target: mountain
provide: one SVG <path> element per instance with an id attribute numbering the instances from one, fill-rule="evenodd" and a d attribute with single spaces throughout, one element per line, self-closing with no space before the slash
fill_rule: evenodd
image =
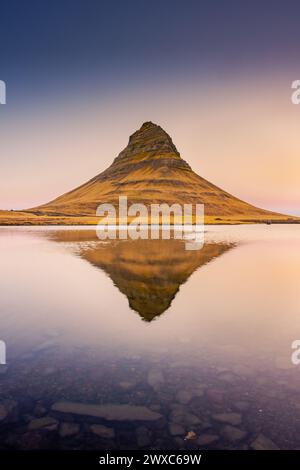
<path id="1" fill-rule="evenodd" d="M 193 272 L 234 248 L 236 244 L 221 242 L 217 243 L 209 242 L 205 243 L 202 249 L 198 251 L 186 251 L 183 240 L 128 240 L 124 241 L 118 240 L 111 240 L 105 243 L 99 241 L 94 230 L 50 230 L 44 235 L 49 239 L 58 243 L 63 243 L 72 251 L 95 267 L 102 270 L 107 274 L 119 291 L 127 297 L 130 308 L 139 314 L 143 320 L 149 322 L 156 319 L 168 309 L 183 284 L 187 281 Z"/>
<path id="2" fill-rule="evenodd" d="M 142 202 L 148 206 L 152 203 L 194 203 L 204 203 L 206 223 L 236 223 L 259 222 L 295 222 L 300 220 L 295 217 L 287 216 L 261 209 L 247 203 L 235 197 L 206 180 L 194 172 L 186 161 L 182 159 L 171 138 L 161 127 L 151 122 L 145 122 L 140 129 L 130 136 L 128 145 L 115 159 L 110 167 L 83 185 L 67 193 L 44 205 L 20 212 L 0 212 L 0 224 L 90 224 L 97 223 L 99 219 L 95 217 L 97 207 L 102 203 L 111 203 L 118 206 L 118 197 L 125 194 L 128 198 L 128 204 Z"/>

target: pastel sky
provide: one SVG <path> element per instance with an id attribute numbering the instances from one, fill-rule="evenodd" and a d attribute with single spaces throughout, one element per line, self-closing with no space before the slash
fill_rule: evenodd
<path id="1" fill-rule="evenodd" d="M 161 125 L 171 136 L 182 156 L 197 173 L 231 193 L 258 206 L 300 215 L 300 140 L 299 135 L 300 107 L 291 103 L 291 83 L 300 77 L 299 45 L 300 41 L 300 3 L 296 1 L 253 1 L 249 2 L 212 0 L 114 0 L 42 0 L 2 0 L 0 8 L 0 78 L 7 84 L 7 105 L 0 105 L 0 208 L 27 208 L 46 202 L 84 182 L 104 170 L 127 144 L 129 135 L 148 119 Z"/>

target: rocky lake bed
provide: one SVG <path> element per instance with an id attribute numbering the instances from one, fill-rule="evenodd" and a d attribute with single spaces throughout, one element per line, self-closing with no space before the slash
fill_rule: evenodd
<path id="1" fill-rule="evenodd" d="M 166 355 L 163 361 L 157 357 L 148 358 L 135 356 L 112 358 L 103 353 L 101 359 L 91 352 L 72 352 L 61 354 L 56 350 L 50 354 L 48 349 L 39 348 L 31 359 L 16 359 L 0 373 L 0 445 L 2 449 L 178 449 L 254 449 L 258 450 L 295 448 L 299 446 L 300 402 L 297 398 L 297 383 L 288 370 L 277 368 L 269 377 L 267 367 L 258 373 L 246 366 L 218 367 L 202 359 L 201 365 L 187 357 L 186 362 Z"/>

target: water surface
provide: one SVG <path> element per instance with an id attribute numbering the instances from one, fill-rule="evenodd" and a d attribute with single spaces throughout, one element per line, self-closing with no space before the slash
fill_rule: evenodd
<path id="1" fill-rule="evenodd" d="M 186 251 L 184 242 L 179 240 L 128 240 L 100 241 L 92 228 L 0 228 L 1 281 L 0 286 L 0 338 L 7 344 L 7 367 L 0 366 L 0 444 L 2 448 L 64 448 L 133 449 L 228 448 L 245 449 L 258 446 L 288 448 L 300 447 L 299 427 L 300 423 L 300 367 L 291 363 L 291 342 L 300 338 L 300 299 L 299 295 L 300 227 L 294 225 L 207 227 L 204 248 L 198 251 Z M 125 418 L 117 420 L 79 413 L 79 404 L 129 405 Z M 158 415 L 155 419 L 133 419 L 137 405 Z M 61 401 L 76 403 L 74 413 L 55 410 L 54 404 Z"/>

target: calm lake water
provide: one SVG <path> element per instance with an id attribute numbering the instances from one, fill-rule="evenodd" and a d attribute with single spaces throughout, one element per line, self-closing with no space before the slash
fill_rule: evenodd
<path id="1" fill-rule="evenodd" d="M 206 229 L 204 247 L 198 251 L 186 251 L 183 240 L 100 241 L 92 228 L 0 228 L 0 339 L 6 342 L 7 366 L 0 365 L 0 447 L 10 449 L 60 448 L 65 449 L 131 449 L 274 448 L 291 449 L 300 448 L 300 367 L 291 363 L 292 342 L 300 337 L 300 225 L 251 225 L 226 227 L 211 226 Z"/>

